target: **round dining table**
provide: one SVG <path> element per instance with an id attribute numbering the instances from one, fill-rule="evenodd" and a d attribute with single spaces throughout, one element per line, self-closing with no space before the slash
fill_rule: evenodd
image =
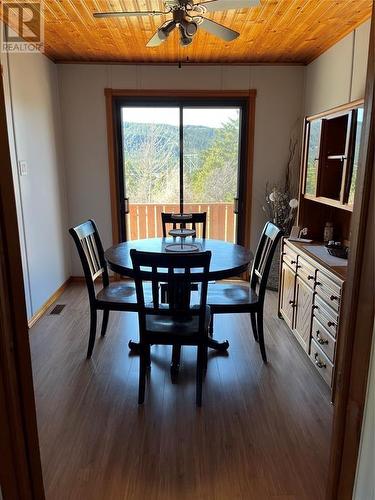
<path id="1" fill-rule="evenodd" d="M 194 238 L 190 240 L 197 245 L 200 251 L 210 251 L 212 252 L 209 274 L 209 281 L 221 280 L 234 277 L 248 270 L 250 262 L 252 261 L 253 255 L 251 251 L 240 245 L 227 242 L 220 240 Z M 152 238 L 137 240 L 133 240 L 114 245 L 105 251 L 105 258 L 110 269 L 121 276 L 132 278 L 134 274 L 130 252 L 131 249 L 147 252 L 158 252 L 163 253 L 167 252 L 168 245 L 176 242 L 176 238 L 169 237 L 165 238 Z M 226 351 L 230 345 L 228 341 L 220 342 L 210 337 L 208 345 L 211 348 L 220 351 Z M 130 350 L 137 350 L 139 344 L 131 340 L 129 344 Z M 160 268 L 159 272 L 163 272 Z"/>

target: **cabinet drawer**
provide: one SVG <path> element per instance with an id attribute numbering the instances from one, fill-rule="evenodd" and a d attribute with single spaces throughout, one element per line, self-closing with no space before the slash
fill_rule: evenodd
<path id="1" fill-rule="evenodd" d="M 335 347 L 335 341 L 332 337 L 320 322 L 314 317 L 312 327 L 312 337 L 316 342 L 321 349 L 327 356 L 332 363 L 334 361 Z"/>
<path id="2" fill-rule="evenodd" d="M 326 287 L 322 286 L 316 286 L 316 292 L 321 299 L 330 307 L 337 313 L 338 313 L 340 306 L 340 295 L 337 294 Z"/>
<path id="3" fill-rule="evenodd" d="M 322 290 L 328 295 L 334 294 L 340 298 L 342 285 L 340 282 L 336 282 L 321 271 L 317 269 L 316 284 L 316 290 Z"/>
<path id="4" fill-rule="evenodd" d="M 304 259 L 300 256 L 298 256 L 297 270 L 297 274 L 312 288 L 313 288 L 315 283 L 316 269 Z"/>
<path id="5" fill-rule="evenodd" d="M 322 351 L 315 342 L 313 339 L 311 343 L 311 348 L 310 357 L 314 364 L 314 365 L 320 374 L 329 386 L 331 386 L 333 369 L 333 365 Z"/>
<path id="6" fill-rule="evenodd" d="M 285 262 L 295 271 L 297 267 L 297 253 L 295 252 L 290 248 L 286 245 L 284 243 L 283 252 L 283 261 Z"/>
<path id="7" fill-rule="evenodd" d="M 333 337 L 336 337 L 338 321 L 338 317 L 337 313 L 333 310 L 324 302 L 321 299 L 317 294 L 315 294 L 314 301 L 314 307 L 313 305 L 314 315 L 318 320 L 327 330 Z"/>

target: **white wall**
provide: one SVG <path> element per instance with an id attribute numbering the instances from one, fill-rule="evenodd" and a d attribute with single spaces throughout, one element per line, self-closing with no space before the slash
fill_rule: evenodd
<path id="1" fill-rule="evenodd" d="M 64 282 L 70 275 L 70 254 L 67 231 L 68 223 L 64 173 L 59 92 L 56 65 L 40 54 L 15 54 L 2 57 L 6 59 L 4 76 L 11 144 L 15 185 L 17 193 L 21 240 L 24 244 L 24 270 L 26 266 L 26 287 L 30 293 L 27 298 L 29 319 L 37 311 Z M 27 161 L 28 173 L 24 176 L 17 176 L 17 162 L 21 160 Z"/>
<path id="2" fill-rule="evenodd" d="M 354 500 L 375 500 L 375 477 L 374 473 L 375 461 L 375 322 L 374 327 L 372 350 L 368 382 L 366 403 L 362 428 L 361 443 L 357 468 L 357 474 L 353 497 Z"/>
<path id="3" fill-rule="evenodd" d="M 74 65 L 59 65 L 59 69 L 67 183 L 68 202 L 70 214 L 70 224 L 76 224 L 91 216 L 98 222 L 105 248 L 112 244 L 105 105 L 104 88 L 139 89 L 168 89 L 257 90 L 255 132 L 254 182 L 252 224 L 252 247 L 254 247 L 265 219 L 262 209 L 266 181 L 275 182 L 280 180 L 287 159 L 289 138 L 302 116 L 304 88 L 304 66 L 254 66 L 240 67 L 202 66 L 198 67 L 156 66 Z M 80 263 L 73 250 L 72 255 L 72 271 L 74 275 L 82 275 Z"/>
<path id="4" fill-rule="evenodd" d="M 306 94 L 305 107 L 306 115 L 311 115 L 360 98 L 364 98 L 370 29 L 370 21 L 367 21 L 307 66 L 306 71 Z"/>

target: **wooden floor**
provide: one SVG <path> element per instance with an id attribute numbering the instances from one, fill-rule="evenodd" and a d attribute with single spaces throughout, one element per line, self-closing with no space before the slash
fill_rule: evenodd
<path id="1" fill-rule="evenodd" d="M 40 443 L 47 500 L 196 499 L 297 499 L 322 499 L 327 475 L 331 417 L 332 411 L 324 384 L 307 358 L 276 314 L 276 293 L 269 293 L 266 301 L 265 331 L 269 362 L 265 367 L 252 336 L 247 315 L 217 317 L 215 323 L 215 337 L 228 338 L 231 344 L 228 357 L 210 354 L 201 410 L 195 407 L 195 349 L 184 347 L 179 383 L 173 387 L 169 377 L 170 347 L 152 347 L 152 364 L 151 379 L 143 408 L 137 406 L 138 358 L 129 356 L 127 344 L 130 338 L 137 338 L 137 319 L 134 313 L 111 313 L 107 338 L 98 340 L 91 361 L 85 361 L 88 333 L 88 304 L 85 288 L 79 284 L 72 284 L 57 303 L 67 304 L 60 316 L 46 315 L 30 331 Z"/>

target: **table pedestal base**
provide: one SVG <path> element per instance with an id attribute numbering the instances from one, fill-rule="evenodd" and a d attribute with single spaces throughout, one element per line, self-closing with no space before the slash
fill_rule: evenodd
<path id="1" fill-rule="evenodd" d="M 178 383 L 177 382 L 180 366 L 181 346 L 175 344 L 172 349 L 172 359 L 170 367 L 170 372 L 172 384 Z M 208 347 L 215 350 L 219 352 L 227 352 L 229 346 L 229 342 L 227 341 L 220 342 L 211 338 L 208 338 Z M 139 343 L 134 341 L 130 340 L 128 345 L 130 350 L 134 354 L 139 354 L 140 348 Z"/>
<path id="2" fill-rule="evenodd" d="M 227 351 L 229 347 L 229 343 L 227 340 L 225 341 L 220 342 L 211 338 L 209 338 L 207 343 L 209 348 L 222 352 L 223 352 Z M 137 354 L 139 353 L 139 343 L 134 341 L 130 340 L 128 344 L 129 348 L 132 352 L 132 353 Z"/>

